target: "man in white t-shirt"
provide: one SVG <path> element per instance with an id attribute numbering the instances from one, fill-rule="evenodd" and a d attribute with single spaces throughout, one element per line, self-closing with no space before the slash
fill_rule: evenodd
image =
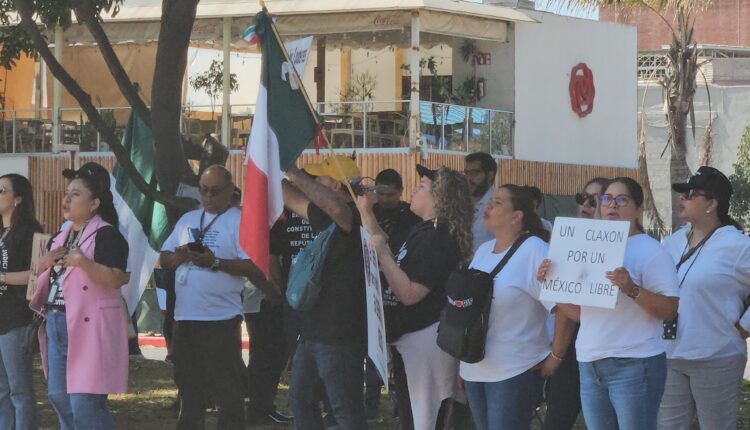
<path id="1" fill-rule="evenodd" d="M 182 216 L 162 247 L 161 264 L 165 269 L 175 270 L 175 289 L 176 293 L 175 318 L 177 325 L 173 341 L 174 347 L 175 381 L 180 391 L 182 402 L 177 429 L 203 427 L 206 406 L 203 394 L 211 388 L 219 411 L 218 427 L 224 429 L 243 429 L 245 418 L 243 403 L 244 396 L 242 382 L 240 325 L 243 313 L 241 296 L 246 277 L 267 294 L 279 294 L 266 280 L 262 272 L 248 258 L 239 245 L 240 210 L 230 205 L 234 189 L 231 173 L 222 166 L 214 165 L 205 170 L 200 179 L 200 192 L 204 208 L 189 212 Z"/>
<path id="2" fill-rule="evenodd" d="M 465 168 L 464 172 L 466 176 L 475 206 L 474 218 L 472 226 L 473 242 L 473 252 L 475 252 L 479 246 L 488 241 L 494 239 L 493 234 L 488 231 L 484 225 L 483 220 L 483 215 L 484 211 L 495 192 L 494 184 L 497 172 L 497 163 L 490 154 L 482 152 L 477 152 L 465 156 Z"/>

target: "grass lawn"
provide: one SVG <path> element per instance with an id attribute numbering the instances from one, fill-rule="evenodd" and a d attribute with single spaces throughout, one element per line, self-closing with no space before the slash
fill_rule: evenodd
<path id="1" fill-rule="evenodd" d="M 142 359 L 131 359 L 130 372 L 130 394 L 110 396 L 109 404 L 115 418 L 115 428 L 120 429 L 149 430 L 174 429 L 176 422 L 175 414 L 169 408 L 175 399 L 177 390 L 172 380 L 172 366 L 166 363 Z M 56 416 L 46 397 L 46 384 L 38 367 L 38 355 L 35 376 L 35 382 L 40 418 L 40 429 L 58 429 Z M 381 413 L 384 417 L 382 422 L 370 422 L 370 430 L 386 430 L 398 429 L 397 420 L 391 417 L 392 405 L 387 396 L 383 396 L 381 403 Z M 750 429 L 750 384 L 746 380 L 743 384 L 741 397 L 739 429 Z M 287 410 L 287 385 L 280 385 L 277 402 L 281 409 Z M 261 430 L 282 429 L 291 429 L 291 426 L 258 425 L 252 428 Z M 207 414 L 207 429 L 215 428 L 216 413 L 212 411 Z M 581 418 L 575 429 L 585 429 Z M 539 429 L 536 422 L 531 428 Z"/>

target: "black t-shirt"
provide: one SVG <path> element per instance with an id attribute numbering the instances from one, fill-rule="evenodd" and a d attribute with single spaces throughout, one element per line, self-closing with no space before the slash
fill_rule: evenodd
<path id="1" fill-rule="evenodd" d="M 16 232 L 10 231 L 4 242 L 0 242 L 0 267 L 3 272 L 22 272 L 30 269 L 34 233 L 41 232 L 41 228 L 37 226 L 32 228 L 23 228 Z M 4 334 L 11 330 L 31 323 L 32 317 L 32 312 L 29 308 L 26 298 L 26 285 L 14 285 L 10 286 L 0 285 L 0 334 Z"/>
<path id="2" fill-rule="evenodd" d="M 95 232 L 95 239 L 94 261 L 108 267 L 127 271 L 127 262 L 129 250 L 129 245 L 118 229 L 113 226 L 104 226 Z M 89 236 L 93 233 L 88 232 L 84 232 L 82 236 L 76 242 L 83 245 L 83 241 L 90 240 Z M 64 297 L 60 294 L 56 294 L 55 304 L 64 304 Z M 48 242 L 47 249 L 50 250 L 55 238 L 61 232 L 59 232 Z M 51 270 L 51 286 L 54 281 L 54 276 Z"/>
<path id="3" fill-rule="evenodd" d="M 305 219 L 293 212 L 285 210 L 283 217 L 275 223 L 270 232 L 270 251 L 272 255 L 277 255 L 281 257 L 281 265 L 283 274 L 287 276 L 293 263 L 300 252 L 305 247 L 314 240 L 315 235 L 309 221 Z"/>
<path id="4" fill-rule="evenodd" d="M 433 220 L 422 222 L 414 227 L 396 256 L 396 260 L 400 267 L 408 276 L 410 281 L 425 285 L 430 291 L 420 302 L 409 306 L 402 304 L 390 289 L 384 290 L 384 311 L 386 322 L 386 333 L 389 341 L 394 341 L 404 334 L 422 329 L 438 321 L 441 311 L 446 303 L 445 284 L 451 272 L 459 265 L 459 247 L 445 224 L 440 224 L 435 228 Z"/>
<path id="5" fill-rule="evenodd" d="M 372 208 L 379 225 L 389 237 L 389 246 L 394 254 L 401 248 L 413 226 L 422 221 L 419 217 L 412 212 L 408 203 L 404 202 L 400 202 L 395 208 L 386 208 L 377 204 Z"/>
<path id="6" fill-rule="evenodd" d="M 322 286 L 319 296 L 311 309 L 302 313 L 302 323 L 301 332 L 302 338 L 316 342 L 333 345 L 356 344 L 364 346 L 366 342 L 365 285 L 362 249 L 360 231 L 361 220 L 355 205 L 351 203 L 352 219 L 352 230 L 348 233 L 337 227 L 331 240 L 322 272 Z M 311 203 L 308 209 L 309 220 L 316 234 L 328 227 L 333 221 L 323 210 Z"/>

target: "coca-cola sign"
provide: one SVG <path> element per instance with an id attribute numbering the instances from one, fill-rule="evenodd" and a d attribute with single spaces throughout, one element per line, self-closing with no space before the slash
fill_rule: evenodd
<path id="1" fill-rule="evenodd" d="M 401 24 L 401 15 L 394 13 L 392 14 L 380 15 L 376 15 L 373 21 L 374 26 L 383 27 L 397 26 Z"/>

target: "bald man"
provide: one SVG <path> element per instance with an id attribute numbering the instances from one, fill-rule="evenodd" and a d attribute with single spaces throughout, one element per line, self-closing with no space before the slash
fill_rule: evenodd
<path id="1" fill-rule="evenodd" d="M 238 335 L 243 313 L 241 295 L 246 277 L 269 297 L 279 297 L 279 292 L 265 278 L 263 274 L 249 259 L 239 245 L 240 211 L 231 204 L 234 191 L 231 172 L 217 164 L 206 169 L 201 176 L 199 189 L 204 209 L 194 210 L 183 215 L 162 247 L 161 264 L 164 269 L 175 270 L 175 287 L 176 293 L 175 318 L 177 325 L 173 340 L 174 360 L 174 375 L 182 400 L 177 429 L 204 429 L 205 407 L 204 393 L 211 389 L 218 408 L 218 429 L 244 429 L 244 413 L 243 370 L 239 365 L 241 361 L 241 342 Z"/>

